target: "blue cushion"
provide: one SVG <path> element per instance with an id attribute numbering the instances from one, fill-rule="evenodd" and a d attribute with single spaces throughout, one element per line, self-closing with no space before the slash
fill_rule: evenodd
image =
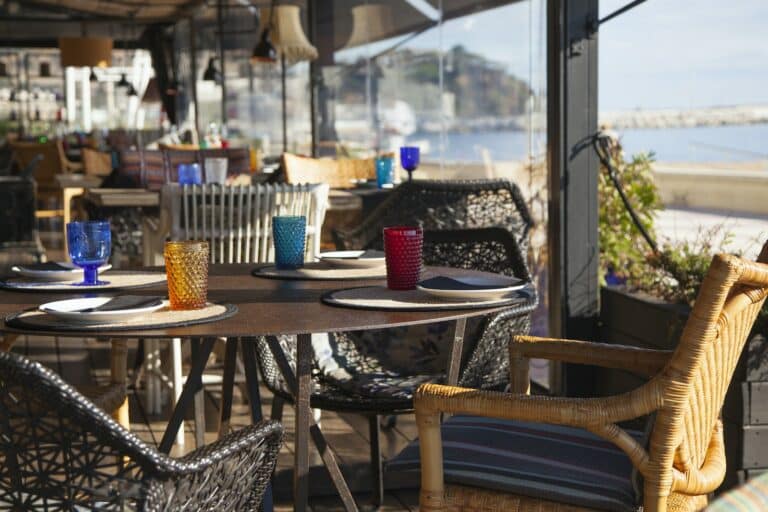
<path id="1" fill-rule="evenodd" d="M 626 455 L 612 444 L 584 430 L 568 427 L 476 417 L 453 416 L 442 425 L 445 482 L 490 489 L 602 510 L 625 512 L 637 512 L 639 500 L 632 483 L 632 466 Z M 387 471 L 419 471 L 419 448 L 417 439 L 387 465 Z M 630 432 L 638 439 L 642 439 L 642 432 Z"/>

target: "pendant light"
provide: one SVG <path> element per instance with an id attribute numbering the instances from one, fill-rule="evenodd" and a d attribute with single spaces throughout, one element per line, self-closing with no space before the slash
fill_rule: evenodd
<path id="1" fill-rule="evenodd" d="M 208 64 L 203 74 L 203 81 L 213 81 L 217 82 L 217 83 L 221 81 L 221 75 L 220 71 L 216 68 L 214 63 L 217 57 L 211 57 L 208 62 Z"/>
<path id="2" fill-rule="evenodd" d="M 94 68 L 91 68 L 89 77 L 89 81 L 92 82 L 98 82 L 98 78 L 95 72 Z"/>
<path id="3" fill-rule="evenodd" d="M 0 61 L 0 77 L 4 78 L 9 76 L 6 63 L 4 61 Z"/>
<path id="4" fill-rule="evenodd" d="M 288 62 L 293 63 L 303 61 L 310 61 L 318 58 L 318 51 L 310 42 L 307 38 L 303 30 L 300 15 L 300 10 L 299 6 L 293 5 L 279 5 L 274 8 L 274 16 L 273 35 L 276 48 L 280 55 L 284 57 Z"/>
<path id="5" fill-rule="evenodd" d="M 136 90 L 134 86 L 131 84 L 129 84 L 127 94 L 129 97 L 138 95 Z"/>
<path id="6" fill-rule="evenodd" d="M 120 80 L 118 81 L 116 85 L 117 87 L 126 88 L 131 86 L 131 85 L 127 80 L 127 78 L 126 73 L 122 73 L 121 76 Z"/>
<path id="7" fill-rule="evenodd" d="M 277 60 L 277 51 L 272 43 L 270 34 L 273 26 L 275 7 L 275 1 L 273 0 L 270 10 L 268 23 L 262 32 L 259 41 L 254 49 L 251 59 L 251 63 L 275 63 Z"/>
<path id="8" fill-rule="evenodd" d="M 356 6 L 351 9 L 352 17 L 352 32 L 344 48 L 351 48 L 389 37 L 394 33 L 394 27 L 391 6 L 383 4 L 366 4 Z"/>

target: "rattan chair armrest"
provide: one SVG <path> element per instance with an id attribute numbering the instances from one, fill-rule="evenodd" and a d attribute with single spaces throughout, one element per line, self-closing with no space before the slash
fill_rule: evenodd
<path id="1" fill-rule="evenodd" d="M 573 398 L 505 393 L 433 384 L 425 384 L 419 387 L 414 397 L 415 407 L 417 415 L 432 415 L 440 413 L 461 414 L 534 422 L 541 422 L 586 428 L 620 422 L 644 416 L 660 408 L 662 404 L 657 382 L 653 381 L 627 393 L 602 398 Z"/>
<path id="2" fill-rule="evenodd" d="M 538 358 L 565 362 L 626 370 L 644 376 L 652 376 L 659 373 L 674 351 L 645 349 L 636 347 L 565 339 L 546 338 L 529 336 L 515 336 L 509 344 L 510 358 L 513 361 L 520 358 Z"/>

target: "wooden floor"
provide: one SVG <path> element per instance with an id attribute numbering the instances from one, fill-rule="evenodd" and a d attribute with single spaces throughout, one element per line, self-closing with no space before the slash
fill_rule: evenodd
<path id="1" fill-rule="evenodd" d="M 13 350 L 38 360 L 60 373 L 65 379 L 75 384 L 106 382 L 108 375 L 109 344 L 92 339 L 76 339 L 32 337 L 22 337 L 15 344 Z M 340 414 L 322 411 L 320 422 L 321 428 L 342 465 L 342 469 L 361 509 L 370 508 L 370 486 L 368 422 L 362 415 Z M 293 456 L 293 409 L 287 405 L 284 410 L 285 442 L 279 456 L 274 488 L 275 510 L 292 510 L 291 487 Z M 147 415 L 144 389 L 130 391 L 131 428 L 142 440 L 156 445 L 162 436 L 171 409 L 167 406 L 161 415 Z M 312 447 L 310 458 L 310 506 L 313 511 L 343 510 L 317 452 Z M 410 476 L 385 473 L 386 499 L 381 511 L 418 510 L 417 483 Z M 395 426 L 382 429 L 382 454 L 386 461 L 405 447 L 416 435 L 416 427 L 413 415 L 398 416 Z M 206 444 L 217 438 L 220 389 L 209 385 L 206 389 Z M 249 407 L 236 386 L 231 428 L 237 428 L 250 422 Z M 174 446 L 172 456 L 180 456 L 194 449 L 193 425 L 191 421 L 186 421 L 184 446 Z M 263 415 L 269 417 L 273 397 L 265 387 L 261 386 Z M 133 363 L 137 342 L 131 341 L 129 345 L 129 365 Z"/>

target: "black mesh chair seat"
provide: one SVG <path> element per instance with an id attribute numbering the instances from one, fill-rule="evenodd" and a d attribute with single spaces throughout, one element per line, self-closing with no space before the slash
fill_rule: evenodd
<path id="1" fill-rule="evenodd" d="M 106 413 L 47 368 L 11 353 L 0 353 L 0 456 L 3 460 L 0 470 L 0 508 L 10 510 L 70 511 L 75 510 L 129 510 L 158 511 L 257 510 L 274 468 L 282 437 L 282 427 L 277 422 L 263 422 L 240 430 L 178 459 L 170 458 L 151 447 L 113 421 Z"/>

